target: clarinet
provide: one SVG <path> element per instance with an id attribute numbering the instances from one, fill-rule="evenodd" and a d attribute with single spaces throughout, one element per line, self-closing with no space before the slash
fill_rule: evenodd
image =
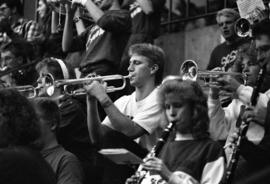
<path id="1" fill-rule="evenodd" d="M 167 141 L 172 130 L 175 124 L 175 122 L 170 122 L 168 126 L 164 129 L 160 138 L 159 138 L 157 143 L 146 156 L 145 158 L 147 158 L 154 157 L 159 155 L 163 147 Z M 137 179 L 137 184 L 140 184 L 145 177 L 149 174 L 149 171 L 144 170 L 141 164 L 136 171 L 135 174 L 137 176 L 138 180 Z"/>
<path id="2" fill-rule="evenodd" d="M 226 170 L 225 181 L 221 182 L 227 184 L 231 184 L 233 180 L 235 171 L 236 168 L 239 160 L 240 154 L 240 147 L 243 139 L 246 135 L 249 125 L 249 123 L 247 122 L 242 121 L 242 116 L 245 110 L 245 106 L 243 105 L 242 104 L 240 111 L 236 124 L 239 128 L 237 134 L 238 136 L 235 143 L 233 145 L 233 149 L 231 157 L 231 159 Z M 264 64 L 260 69 L 257 79 L 257 85 L 254 87 L 250 101 L 252 106 L 256 106 L 257 102 L 257 97 L 258 99 L 260 89 L 266 72 L 266 64 Z"/>

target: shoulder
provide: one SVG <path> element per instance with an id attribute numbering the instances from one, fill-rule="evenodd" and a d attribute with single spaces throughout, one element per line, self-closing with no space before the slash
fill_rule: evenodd
<path id="1" fill-rule="evenodd" d="M 124 103 L 130 102 L 134 97 L 135 100 L 135 92 L 133 92 L 133 93 L 129 95 L 125 95 L 119 98 L 114 102 L 116 106 L 117 105 L 120 105 Z"/>
<path id="2" fill-rule="evenodd" d="M 54 150 L 54 154 L 52 156 L 58 157 L 60 166 L 64 166 L 68 164 L 68 165 L 72 164 L 73 165 L 79 165 L 79 161 L 77 157 L 72 153 L 66 150 L 61 146 L 58 147 L 58 148 Z"/>
<path id="3" fill-rule="evenodd" d="M 223 42 L 219 44 L 212 50 L 215 51 L 226 48 L 229 46 L 225 43 L 227 42 Z"/>
<path id="4" fill-rule="evenodd" d="M 110 11 L 106 11 L 101 18 L 102 19 L 110 17 L 114 18 L 125 19 L 130 19 L 130 14 L 128 10 L 108 10 Z"/>
<path id="5" fill-rule="evenodd" d="M 215 160 L 220 157 L 223 156 L 224 156 L 224 152 L 222 147 L 219 142 L 213 140 L 209 138 L 208 139 L 202 140 L 201 141 L 202 147 L 204 147 L 204 150 L 207 155 L 207 159 L 211 159 L 209 160 L 207 161 Z"/>
<path id="6" fill-rule="evenodd" d="M 61 101 L 59 106 L 60 110 L 65 112 L 74 111 L 81 110 L 82 106 L 82 104 L 76 99 L 68 97 L 69 98 L 66 98 L 62 101 Z"/>

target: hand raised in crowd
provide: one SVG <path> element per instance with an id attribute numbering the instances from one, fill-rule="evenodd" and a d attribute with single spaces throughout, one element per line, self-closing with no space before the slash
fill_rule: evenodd
<path id="1" fill-rule="evenodd" d="M 88 0 L 72 0 L 72 5 L 78 4 L 84 6 L 85 6 L 85 5 L 87 1 Z"/>

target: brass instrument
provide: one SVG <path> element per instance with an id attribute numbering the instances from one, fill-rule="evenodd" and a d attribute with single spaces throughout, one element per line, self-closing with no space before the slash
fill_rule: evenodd
<path id="1" fill-rule="evenodd" d="M 38 92 L 39 88 L 37 87 L 35 87 L 31 85 L 26 85 L 22 86 L 16 86 L 14 87 L 4 86 L 4 89 L 14 89 L 21 93 L 23 95 L 30 99 L 35 98 L 38 94 Z"/>
<path id="2" fill-rule="evenodd" d="M 240 37 L 246 37 L 250 35 L 251 35 L 251 30 L 252 32 L 251 25 L 251 24 L 249 20 L 244 18 L 241 18 L 237 20 L 235 24 L 235 33 Z"/>
<path id="3" fill-rule="evenodd" d="M 206 85 L 213 84 L 217 84 L 213 82 L 207 82 L 207 79 L 218 77 L 226 75 L 238 77 L 240 77 L 245 83 L 246 79 L 246 75 L 242 73 L 232 72 L 214 71 L 200 71 L 199 72 L 197 63 L 193 60 L 185 60 L 182 64 L 180 68 L 180 76 L 181 76 L 183 80 L 189 80 L 196 81 L 198 78 L 203 80 L 204 81 Z"/>
<path id="4" fill-rule="evenodd" d="M 263 9 L 256 7 L 256 8 L 249 12 L 244 18 L 240 18 L 236 21 L 234 29 L 235 29 L 235 33 L 240 37 L 243 37 L 252 36 L 252 26 L 257 23 L 264 19 L 266 15 Z"/>
<path id="5" fill-rule="evenodd" d="M 126 81 L 129 76 L 115 75 L 100 76 L 96 76 L 92 77 L 91 73 L 90 76 L 84 77 L 86 78 L 74 79 L 70 79 L 54 80 L 54 79 L 51 74 L 47 76 L 47 79 L 45 83 L 49 86 L 47 90 L 47 92 L 49 96 L 53 95 L 55 87 L 56 88 L 63 87 L 64 89 L 64 93 L 67 95 L 73 96 L 84 95 L 86 94 L 86 90 L 84 88 L 74 89 L 74 87 L 76 87 L 79 85 L 85 85 L 94 81 L 99 81 L 106 82 L 110 81 L 121 80 L 122 81 L 122 85 L 117 87 L 115 86 L 107 86 L 106 89 L 107 93 L 118 91 L 124 89 L 126 85 Z"/>

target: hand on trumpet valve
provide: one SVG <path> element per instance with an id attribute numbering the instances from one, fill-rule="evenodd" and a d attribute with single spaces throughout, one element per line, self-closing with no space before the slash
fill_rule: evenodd
<path id="1" fill-rule="evenodd" d="M 101 100 L 107 96 L 106 90 L 107 84 L 108 83 L 104 82 L 95 80 L 89 83 L 84 85 L 84 89 L 88 92 L 87 93 L 89 96 L 97 98 L 99 100 Z"/>
<path id="2" fill-rule="evenodd" d="M 216 80 L 221 90 L 223 90 L 229 92 L 236 92 L 236 91 L 240 85 L 240 82 L 239 82 L 233 77 L 229 75 L 224 75 L 222 76 L 217 78 Z"/>

